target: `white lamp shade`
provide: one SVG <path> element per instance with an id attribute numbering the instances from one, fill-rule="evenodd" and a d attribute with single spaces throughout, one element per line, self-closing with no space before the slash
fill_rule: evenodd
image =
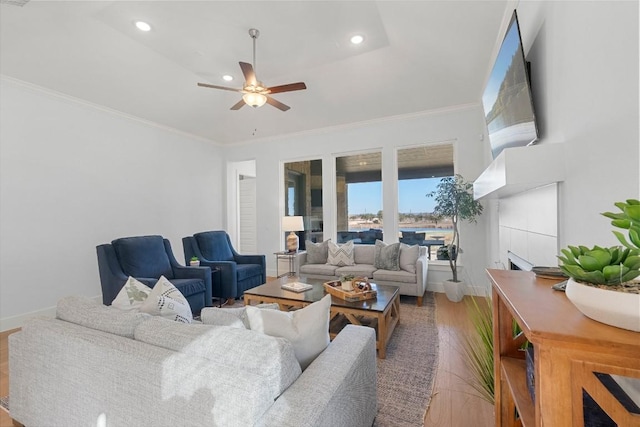
<path id="1" fill-rule="evenodd" d="M 282 218 L 282 227 L 283 231 L 303 231 L 304 227 L 303 216 L 286 216 Z"/>

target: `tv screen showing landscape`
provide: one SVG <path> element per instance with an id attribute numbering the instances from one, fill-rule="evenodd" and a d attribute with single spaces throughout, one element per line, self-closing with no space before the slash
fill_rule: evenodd
<path id="1" fill-rule="evenodd" d="M 524 57 L 516 13 L 515 10 L 505 36 L 483 95 L 483 104 L 493 158 L 497 157 L 502 150 L 509 147 L 526 146 L 536 141 L 538 137 L 526 63 Z"/>

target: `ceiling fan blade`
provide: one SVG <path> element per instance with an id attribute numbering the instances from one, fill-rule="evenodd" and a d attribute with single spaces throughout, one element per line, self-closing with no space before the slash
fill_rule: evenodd
<path id="1" fill-rule="evenodd" d="M 303 90 L 307 88 L 304 82 L 297 82 L 299 83 L 294 83 L 277 86 L 269 88 L 268 89 L 270 94 L 279 93 L 293 91 Z"/>
<path id="2" fill-rule="evenodd" d="M 282 103 L 267 95 L 266 98 L 266 102 L 271 105 L 281 110 L 282 111 L 286 111 L 290 109 L 290 107 Z"/>
<path id="3" fill-rule="evenodd" d="M 209 84 L 201 83 L 196 84 L 201 87 L 205 87 L 210 88 L 225 90 L 237 92 L 242 92 L 242 90 L 240 89 L 233 88 L 222 86 L 213 85 Z"/>
<path id="4" fill-rule="evenodd" d="M 232 106 L 230 109 L 231 110 L 238 110 L 244 106 L 245 105 L 246 105 L 245 101 L 242 99 L 240 99 L 240 101 Z"/>
<path id="5" fill-rule="evenodd" d="M 239 62 L 242 71 L 245 78 L 245 81 L 247 85 L 255 85 L 257 81 L 256 78 L 254 70 L 252 64 L 247 63 L 243 62 Z"/>

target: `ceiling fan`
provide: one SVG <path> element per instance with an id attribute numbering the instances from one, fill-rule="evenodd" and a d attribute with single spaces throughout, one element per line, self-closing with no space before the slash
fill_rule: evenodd
<path id="1" fill-rule="evenodd" d="M 255 71 L 256 65 L 255 53 L 256 51 L 256 40 L 260 33 L 258 29 L 250 29 L 249 34 L 253 41 L 253 64 L 242 62 L 238 62 L 243 73 L 245 80 L 244 87 L 240 89 L 203 83 L 198 83 L 198 86 L 204 87 L 238 92 L 243 93 L 242 99 L 230 108 L 232 110 L 238 110 L 246 104 L 255 107 L 259 107 L 267 103 L 283 111 L 288 111 L 290 107 L 274 99 L 270 95 L 278 93 L 294 91 L 307 89 L 305 83 L 301 82 L 269 87 L 265 87 L 262 82 L 257 80 Z"/>

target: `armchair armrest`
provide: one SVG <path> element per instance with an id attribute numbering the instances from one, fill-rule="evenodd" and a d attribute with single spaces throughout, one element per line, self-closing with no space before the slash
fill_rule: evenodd
<path id="1" fill-rule="evenodd" d="M 211 269 L 207 267 L 188 267 L 180 265 L 177 261 L 172 251 L 170 243 L 168 239 L 164 239 L 165 250 L 169 259 L 175 279 L 183 279 L 194 278 L 204 280 L 205 288 L 205 302 L 206 306 L 212 306 L 212 286 Z"/>
<path id="2" fill-rule="evenodd" d="M 264 265 L 266 261 L 266 259 L 265 255 L 236 255 L 234 258 L 236 263 L 241 264 L 257 264 Z"/>
<path id="3" fill-rule="evenodd" d="M 265 255 L 242 255 L 235 253 L 234 258 L 238 264 L 256 264 L 261 266 L 262 282 L 266 282 L 266 259 Z"/>
<path id="4" fill-rule="evenodd" d="M 114 248 L 111 244 L 103 244 L 96 247 L 101 285 L 104 305 L 110 305 L 126 282 L 128 277 L 122 270 L 117 258 Z"/>
<path id="5" fill-rule="evenodd" d="M 217 297 L 230 298 L 235 296 L 237 292 L 237 267 L 235 261 L 211 261 L 200 258 L 200 265 L 208 267 L 212 270 L 217 267 L 220 272 L 219 279 L 219 283 L 213 284 L 213 287 L 219 291 L 220 295 L 216 295 Z"/>
<path id="6" fill-rule="evenodd" d="M 427 279 L 428 267 L 429 263 L 426 255 L 421 255 L 423 256 L 419 256 L 416 262 L 416 276 L 418 287 L 421 291 L 420 295 L 424 294 L 426 290 L 427 284 Z"/>

